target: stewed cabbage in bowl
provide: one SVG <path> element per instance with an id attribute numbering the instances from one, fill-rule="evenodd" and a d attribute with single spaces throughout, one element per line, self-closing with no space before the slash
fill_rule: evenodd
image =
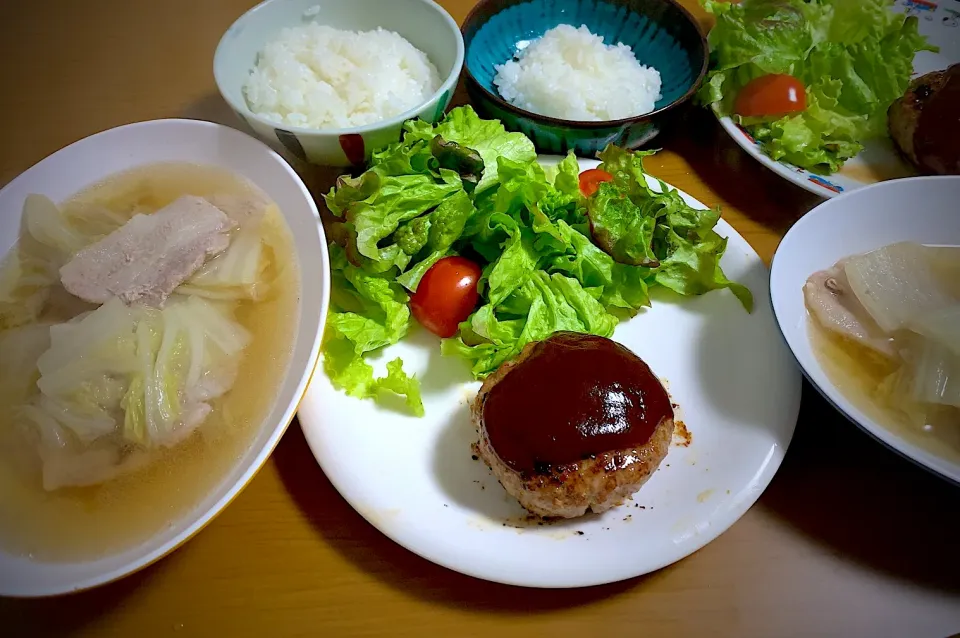
<path id="1" fill-rule="evenodd" d="M 326 247 L 316 205 L 298 177 L 277 154 L 249 136 L 215 124 L 182 120 L 162 120 L 120 127 L 80 141 L 43 160 L 0 192 L 0 403 L 0 595 L 45 595 L 80 589 L 115 579 L 163 556 L 201 528 L 242 489 L 265 460 L 291 420 L 317 360 L 328 295 Z"/>

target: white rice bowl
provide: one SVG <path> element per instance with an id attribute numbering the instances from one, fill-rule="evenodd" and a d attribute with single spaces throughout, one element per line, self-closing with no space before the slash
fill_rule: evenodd
<path id="1" fill-rule="evenodd" d="M 381 29 L 363 32 L 347 31 L 313 23 L 283 30 L 279 36 L 264 47 L 244 87 L 244 95 L 251 112 L 278 123 L 311 129 L 342 129 L 368 125 L 396 116 L 427 101 L 441 84 L 438 70 L 425 54 L 395 32 Z"/>
<path id="2" fill-rule="evenodd" d="M 514 59 L 496 67 L 494 82 L 503 98 L 517 107 L 546 116 L 575 121 L 607 121 L 637 116 L 653 111 L 656 103 L 661 97 L 661 76 L 655 68 L 641 65 L 630 47 L 621 43 L 606 46 L 602 37 L 594 34 L 584 25 L 577 29 L 570 25 L 558 25 L 519 51 Z"/>

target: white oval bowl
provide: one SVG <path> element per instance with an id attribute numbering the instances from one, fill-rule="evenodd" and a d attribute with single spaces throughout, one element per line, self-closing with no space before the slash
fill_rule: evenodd
<path id="1" fill-rule="evenodd" d="M 258 140 L 233 129 L 209 122 L 170 119 L 137 123 L 115 128 L 78 141 L 39 162 L 0 190 L 0 254 L 6 255 L 17 239 L 23 201 L 29 193 L 41 193 L 58 202 L 112 174 L 141 165 L 169 161 L 184 161 L 226 168 L 252 181 L 279 206 L 293 235 L 302 284 L 293 353 L 275 403 L 245 453 L 221 479 L 216 488 L 200 500 L 192 510 L 139 546 L 95 560 L 72 562 L 40 562 L 0 550 L 0 596 L 48 596 L 90 588 L 120 578 L 157 561 L 196 534 L 237 496 L 267 459 L 294 416 L 317 362 L 329 297 L 329 276 L 326 243 L 316 204 L 299 177 L 281 157 Z"/>
<path id="2" fill-rule="evenodd" d="M 801 288 L 811 274 L 830 267 L 842 258 L 876 249 L 895 242 L 910 241 L 926 244 L 960 244 L 960 175 L 910 178 L 883 182 L 850 192 L 822 203 L 804 216 L 785 235 L 774 256 L 770 275 L 771 300 L 777 321 L 784 337 L 806 376 L 825 398 L 850 420 L 885 445 L 918 464 L 956 483 L 960 483 L 960 465 L 920 447 L 879 423 L 854 405 L 829 378 L 814 353 L 808 333 L 808 317 Z"/>

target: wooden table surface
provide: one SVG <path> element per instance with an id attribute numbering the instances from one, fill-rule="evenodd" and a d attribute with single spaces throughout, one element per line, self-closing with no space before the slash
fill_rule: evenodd
<path id="1" fill-rule="evenodd" d="M 558 635 L 727 636 L 820 636 L 940 638 L 960 632 L 960 492 L 887 451 L 833 411 L 807 386 L 796 434 L 781 470 L 757 504 L 730 530 L 691 557 L 651 575 L 611 585 L 572 591 L 525 590 L 483 582 L 440 568 L 399 547 L 371 527 L 340 498 L 316 464 L 296 423 L 289 429 L 272 458 L 241 496 L 198 536 L 161 562 L 120 582 L 69 597 L 34 601 L 0 600 L 0 635 L 171 636 L 391 635 L 402 636 Z M 217 93 L 211 71 L 214 46 L 231 22 L 253 4 L 252 0 L 5 0 L 0 3 L 0 185 L 69 142 L 123 123 L 165 117 L 190 117 L 236 124 Z M 786 228 L 819 200 L 766 171 L 727 140 L 705 112 L 692 114 L 648 166 L 652 173 L 710 205 L 721 204 L 726 218 L 768 262 Z M 474 0 L 440 0 L 457 21 L 464 19 Z M 703 18 L 693 0 L 683 2 Z"/>

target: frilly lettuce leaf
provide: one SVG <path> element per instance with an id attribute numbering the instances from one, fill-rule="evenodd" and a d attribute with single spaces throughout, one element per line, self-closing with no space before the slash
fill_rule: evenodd
<path id="1" fill-rule="evenodd" d="M 408 332 L 410 318 L 407 293 L 388 275 L 368 272 L 349 263 L 343 248 L 335 244 L 329 245 L 333 284 L 332 306 L 328 314 L 324 345 L 324 369 L 335 386 L 358 398 L 379 398 L 383 389 L 405 396 L 412 411 L 422 416 L 422 405 L 419 393 L 419 384 L 415 377 L 409 377 L 402 371 L 402 363 L 398 360 L 388 365 L 388 376 L 380 379 L 375 378 L 373 367 L 363 359 L 366 354 L 397 342 Z"/>
<path id="2" fill-rule="evenodd" d="M 660 182 L 659 192 L 649 187 L 642 165 L 642 155 L 627 152 L 615 147 L 608 147 L 601 155 L 601 168 L 614 175 L 614 181 L 601 184 L 598 192 L 589 203 L 589 213 L 595 236 L 599 227 L 603 235 L 603 243 L 611 246 L 613 259 L 623 264 L 650 267 L 653 281 L 683 295 L 699 295 L 717 289 L 729 288 L 748 312 L 752 310 L 752 295 L 748 289 L 727 279 L 719 265 L 727 242 L 713 230 L 720 218 L 719 210 L 694 208 L 686 203 L 677 191 Z"/>
<path id="3" fill-rule="evenodd" d="M 329 244 L 333 284 L 332 310 L 328 315 L 327 325 L 348 340 L 356 353 L 360 355 L 397 342 L 405 335 L 409 327 L 410 313 L 407 303 L 409 298 L 402 288 L 391 280 L 390 276 L 378 273 L 371 273 L 348 262 L 344 249 L 335 244 Z"/>
<path id="4" fill-rule="evenodd" d="M 461 356 L 471 362 L 474 376 L 482 378 L 492 373 L 505 361 L 517 355 L 526 343 L 544 339 L 554 332 L 562 330 L 610 336 L 619 320 L 606 311 L 602 304 L 575 279 L 556 273 L 550 275 L 543 271 L 535 271 L 506 299 L 499 310 L 491 303 L 485 304 L 461 325 L 461 336 L 444 340 L 441 351 L 445 354 Z"/>
<path id="5" fill-rule="evenodd" d="M 418 416 L 424 415 L 419 383 L 415 376 L 409 376 L 404 372 L 401 359 L 397 358 L 387 363 L 387 376 L 375 378 L 373 367 L 356 353 L 351 343 L 340 335 L 335 334 L 324 341 L 324 369 L 334 386 L 357 398 L 382 401 L 388 392 L 405 398 L 406 405 L 413 415 Z"/>
<path id="6" fill-rule="evenodd" d="M 335 215 L 342 216 L 355 238 L 356 249 L 359 254 L 375 262 L 390 260 L 402 270 L 409 261 L 409 252 L 406 259 L 398 258 L 399 252 L 380 249 L 379 243 L 395 232 L 402 222 L 413 219 L 438 205 L 446 198 L 463 189 L 460 177 L 452 171 L 439 168 L 438 177 L 428 174 L 421 174 L 394 176 L 379 176 L 375 170 L 367 173 L 357 181 L 340 178 L 347 191 L 337 189 L 333 195 L 327 195 L 327 205 Z M 367 189 L 374 189 L 368 195 Z"/>
<path id="7" fill-rule="evenodd" d="M 434 126 L 422 120 L 411 121 L 405 124 L 406 131 L 405 140 L 428 142 L 438 135 L 444 139 L 477 151 L 483 160 L 485 167 L 482 177 L 476 187 L 475 192 L 479 194 L 496 185 L 498 180 L 497 165 L 501 158 L 520 163 L 530 164 L 536 161 L 537 154 L 533 142 L 520 132 L 508 133 L 498 120 L 482 120 L 470 106 L 463 106 L 451 110 L 440 124 Z"/>
<path id="8" fill-rule="evenodd" d="M 396 281 L 412 292 L 416 292 L 420 280 L 427 270 L 440 259 L 453 253 L 451 246 L 462 236 L 467 221 L 474 213 L 473 203 L 465 191 L 461 190 L 444 201 L 426 216 L 417 218 L 407 224 L 413 224 L 422 219 L 421 234 L 415 235 L 419 250 L 411 254 L 417 255 L 417 263 L 404 273 L 397 277 Z"/>

